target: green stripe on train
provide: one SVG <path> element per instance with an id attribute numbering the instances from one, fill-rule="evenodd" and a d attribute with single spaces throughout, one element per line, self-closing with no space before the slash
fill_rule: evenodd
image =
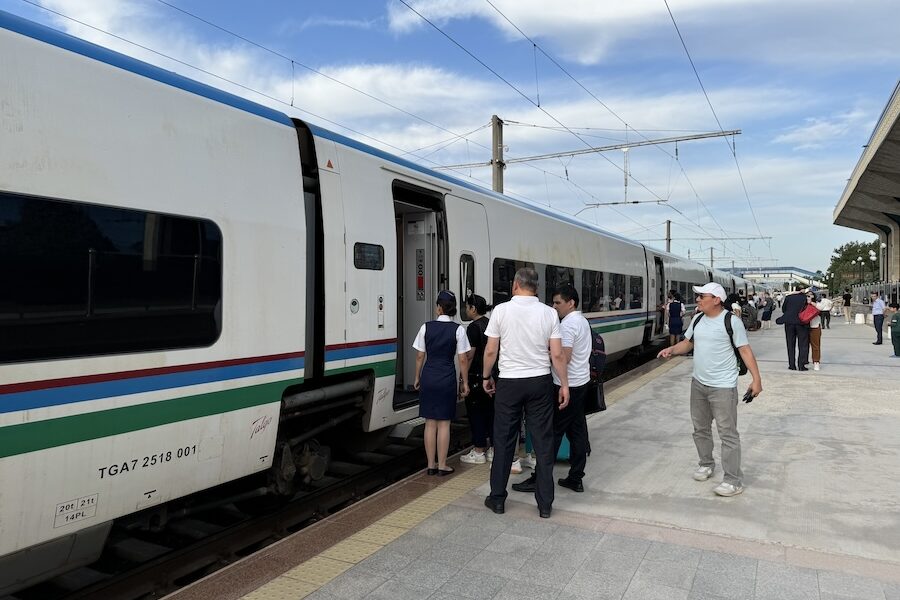
<path id="1" fill-rule="evenodd" d="M 592 330 L 596 333 L 604 333 L 638 327 L 645 325 L 645 320 L 636 320 L 634 321 L 615 323 L 604 325 L 593 325 Z"/>
<path id="2" fill-rule="evenodd" d="M 376 377 L 381 377 L 392 376 L 396 374 L 396 359 L 391 359 L 382 362 L 356 365 L 334 369 L 326 369 L 325 374 L 332 375 L 355 371 L 373 369 Z"/>
<path id="3" fill-rule="evenodd" d="M 81 414 L 4 427 L 0 431 L 0 458 L 154 427 L 280 401 L 283 390 L 291 385 L 302 383 L 303 379 L 299 378 L 277 382 L 177 398 L 173 399 Z"/>
<path id="4" fill-rule="evenodd" d="M 276 382 L 178 398 L 27 423 L 0 427 L 0 458 L 81 442 L 223 413 L 280 401 L 283 391 L 290 386 L 302 383 L 304 378 L 296 378 Z M 329 375 L 333 374 L 372 369 L 377 377 L 395 374 L 395 359 L 381 362 L 359 365 L 328 371 Z"/>

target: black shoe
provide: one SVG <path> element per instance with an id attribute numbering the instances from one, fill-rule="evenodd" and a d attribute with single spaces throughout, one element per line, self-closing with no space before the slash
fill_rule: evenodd
<path id="1" fill-rule="evenodd" d="M 804 366 L 802 366 L 797 370 L 802 371 L 808 371 L 808 368 Z"/>
<path id="2" fill-rule="evenodd" d="M 525 480 L 521 482 L 512 484 L 512 490 L 519 492 L 529 492 L 533 493 L 536 489 L 536 475 L 532 475 Z"/>
<path id="3" fill-rule="evenodd" d="M 794 366 L 788 366 L 789 370 L 796 370 L 798 369 Z"/>
<path id="4" fill-rule="evenodd" d="M 570 489 L 576 492 L 583 492 L 584 488 L 582 482 L 579 480 L 575 480 L 568 478 L 561 478 L 558 480 L 558 484 L 563 487 Z"/>
<path id="5" fill-rule="evenodd" d="M 491 510 L 496 514 L 504 514 L 505 510 L 505 502 L 502 500 L 495 500 L 489 496 L 484 499 L 484 505 Z"/>
<path id="6" fill-rule="evenodd" d="M 882 345 L 882 342 L 873 342 L 873 345 Z"/>
<path id="7" fill-rule="evenodd" d="M 427 475 L 431 475 L 431 476 L 439 474 L 438 473 L 438 469 L 436 468 L 428 468 L 427 471 Z"/>
<path id="8" fill-rule="evenodd" d="M 455 469 L 451 467 L 448 467 L 444 469 L 436 469 L 437 473 L 435 473 L 439 476 L 446 476 L 451 474 L 455 472 Z"/>
<path id="9" fill-rule="evenodd" d="M 540 509 L 539 507 L 539 514 L 540 518 L 550 518 L 552 510 L 552 508 Z"/>

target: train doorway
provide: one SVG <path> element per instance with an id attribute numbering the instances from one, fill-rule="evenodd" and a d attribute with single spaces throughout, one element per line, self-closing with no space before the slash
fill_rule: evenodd
<path id="1" fill-rule="evenodd" d="M 654 257 L 655 278 L 655 290 L 656 308 L 657 316 L 654 328 L 654 335 L 662 335 L 665 321 L 666 300 L 665 277 L 663 263 L 660 257 Z"/>
<path id="2" fill-rule="evenodd" d="M 418 392 L 414 389 L 416 352 L 411 346 L 418 330 L 424 322 L 435 318 L 434 312 L 437 293 L 447 280 L 447 270 L 444 203 L 442 194 L 401 182 L 394 182 L 393 189 L 397 250 L 397 358 L 393 406 L 396 411 L 418 403 Z"/>

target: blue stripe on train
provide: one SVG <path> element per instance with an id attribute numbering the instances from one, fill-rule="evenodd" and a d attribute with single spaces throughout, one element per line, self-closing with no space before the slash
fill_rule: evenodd
<path id="1" fill-rule="evenodd" d="M 214 382 L 303 369 L 304 365 L 304 358 L 300 357 L 265 362 L 253 363 L 191 371 L 86 384 L 13 393 L 0 396 L 0 413 L 4 413 L 87 401 L 106 398 Z"/>

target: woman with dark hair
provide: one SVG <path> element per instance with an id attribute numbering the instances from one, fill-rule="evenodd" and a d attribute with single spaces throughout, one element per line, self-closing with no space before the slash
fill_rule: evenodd
<path id="1" fill-rule="evenodd" d="M 460 458 L 461 462 L 471 464 L 483 464 L 489 459 L 488 450 L 490 446 L 487 439 L 493 435 L 493 420 L 494 414 L 493 397 L 484 391 L 482 383 L 482 367 L 484 350 L 487 343 L 485 332 L 489 320 L 485 315 L 492 308 L 482 296 L 472 294 L 466 299 L 465 306 L 466 315 L 471 322 L 465 330 L 471 347 L 467 355 L 470 367 L 467 375 L 469 388 L 469 393 L 465 398 L 466 409 L 472 434 L 473 450 Z"/>
<path id="2" fill-rule="evenodd" d="M 450 319 L 457 313 L 457 302 L 453 292 L 445 290 L 438 294 L 435 311 L 437 318 L 422 325 L 412 345 L 418 352 L 416 359 L 415 389 L 419 391 L 420 417 L 425 419 L 424 441 L 429 475 L 446 475 L 454 472 L 453 468 L 446 465 L 449 443 L 450 421 L 454 418 L 459 391 L 457 384 L 457 374 L 454 357 L 459 357 L 460 373 L 468 373 L 468 362 L 467 353 L 471 348 L 463 327 Z M 469 391 L 468 382 L 464 380 L 462 386 L 462 395 L 467 396 Z"/>
<path id="3" fill-rule="evenodd" d="M 678 292 L 674 290 L 670 292 L 671 296 L 671 300 L 668 304 L 669 332 L 669 342 L 670 346 L 675 345 L 679 340 L 683 332 L 683 316 L 685 312 L 684 304 L 682 296 Z"/>
<path id="4" fill-rule="evenodd" d="M 814 371 L 820 371 L 821 353 L 821 336 L 822 332 L 821 325 L 821 317 L 817 314 L 809 323 L 809 345 L 812 357 L 813 367 Z M 820 308 L 817 303 L 818 299 L 812 291 L 807 293 L 807 303 L 814 305 L 818 309 Z"/>

